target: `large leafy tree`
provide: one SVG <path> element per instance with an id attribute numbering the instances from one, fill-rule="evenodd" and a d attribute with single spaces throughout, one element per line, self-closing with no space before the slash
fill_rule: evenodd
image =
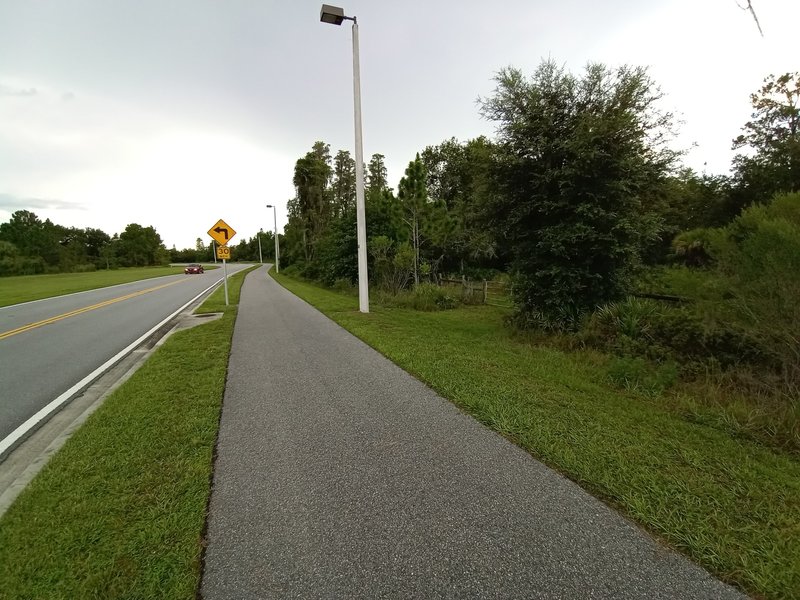
<path id="1" fill-rule="evenodd" d="M 60 243 L 64 234 L 64 228 L 54 224 L 47 218 L 44 222 L 33 212 L 26 210 L 20 210 L 14 212 L 8 222 L 0 224 L 0 239 L 9 242 L 14 245 L 22 256 L 38 259 L 44 264 L 55 266 L 59 264 L 61 253 L 61 247 Z"/>
<path id="2" fill-rule="evenodd" d="M 103 265 L 103 250 L 111 241 L 111 237 L 100 229 L 92 228 L 86 228 L 85 233 L 86 253 L 90 260 L 97 266 Z"/>
<path id="3" fill-rule="evenodd" d="M 411 161 L 405 171 L 405 175 L 401 180 L 398 187 L 398 199 L 403 212 L 403 220 L 408 228 L 410 242 L 414 253 L 413 272 L 415 284 L 419 284 L 420 264 L 420 249 L 425 240 L 423 232 L 424 225 L 429 216 L 430 208 L 428 200 L 425 169 L 418 153 L 415 160 Z"/>
<path id="4" fill-rule="evenodd" d="M 316 142 L 312 150 L 296 162 L 293 181 L 296 191 L 296 201 L 288 206 L 290 213 L 290 225 L 298 227 L 302 245 L 303 257 L 306 264 L 312 264 L 317 246 L 327 227 L 331 214 L 331 195 L 329 186 L 332 173 L 329 145 L 322 142 Z"/>
<path id="5" fill-rule="evenodd" d="M 422 152 L 421 156 L 427 175 L 427 190 L 432 202 L 444 204 L 450 217 L 445 226 L 437 228 L 446 235 L 440 236 L 441 243 L 446 244 L 441 250 L 446 256 L 447 267 L 464 273 L 466 263 L 486 262 L 497 255 L 497 244 L 492 233 L 485 225 L 486 205 L 490 188 L 489 174 L 493 157 L 493 144 L 483 136 L 462 144 L 453 138 L 435 146 L 429 146 Z"/>
<path id="6" fill-rule="evenodd" d="M 167 253 L 160 236 L 152 226 L 144 227 L 135 223 L 128 225 L 120 235 L 116 247 L 116 255 L 123 266 L 149 266 L 161 264 L 167 259 Z"/>
<path id="7" fill-rule="evenodd" d="M 81 265 L 86 265 L 89 259 L 87 252 L 88 245 L 86 231 L 82 229 L 72 227 L 70 228 L 62 228 L 60 239 L 60 256 L 59 263 L 61 271 L 68 272 L 74 270 Z"/>
<path id="8" fill-rule="evenodd" d="M 795 72 L 779 76 L 771 75 L 766 78 L 761 88 L 750 96 L 753 112 L 750 119 L 743 127 L 740 135 L 733 140 L 733 149 L 749 149 L 748 153 L 739 154 L 734 160 L 734 168 L 738 189 L 739 209 L 752 202 L 765 201 L 777 193 L 800 191 L 800 73 Z"/>
<path id="9" fill-rule="evenodd" d="M 629 289 L 645 238 L 653 238 L 658 231 L 642 198 L 667 173 L 677 156 L 667 148 L 673 117 L 657 108 L 661 94 L 643 68 L 621 67 L 615 70 L 600 64 L 589 64 L 581 76 L 574 76 L 551 60 L 543 62 L 529 80 L 518 69 L 508 68 L 498 72 L 494 94 L 480 101 L 483 116 L 497 123 L 499 137 L 494 172 L 495 190 L 489 220 L 497 235 L 510 246 L 516 280 L 515 295 L 520 323 L 560 327 L 574 326 L 582 313 L 622 295 Z"/>
<path id="10" fill-rule="evenodd" d="M 431 199 L 428 194 L 427 173 L 419 152 L 414 160 L 410 162 L 398 187 L 398 201 L 401 212 L 401 217 L 407 228 L 409 241 L 413 252 L 413 274 L 415 284 L 419 284 L 421 274 L 437 278 L 440 266 L 452 239 L 456 235 L 457 221 L 448 212 L 446 202 L 441 199 Z"/>
<path id="11" fill-rule="evenodd" d="M 368 239 L 384 236 L 392 240 L 407 240 L 407 234 L 402 219 L 402 211 L 399 203 L 392 190 L 388 185 L 388 173 L 385 163 L 384 155 L 375 153 L 367 165 L 365 202 L 366 206 L 366 225 Z M 372 260 L 373 255 L 370 250 L 368 259 Z"/>
<path id="12" fill-rule="evenodd" d="M 374 192 L 382 192 L 388 188 L 388 172 L 385 163 L 385 156 L 378 153 L 374 153 L 366 169 L 366 182 L 365 184 L 367 195 Z"/>
<path id="13" fill-rule="evenodd" d="M 331 186 L 333 209 L 333 214 L 338 217 L 342 215 L 347 211 L 355 207 L 356 199 L 356 184 L 355 161 L 347 150 L 339 150 L 333 160 L 333 177 Z"/>

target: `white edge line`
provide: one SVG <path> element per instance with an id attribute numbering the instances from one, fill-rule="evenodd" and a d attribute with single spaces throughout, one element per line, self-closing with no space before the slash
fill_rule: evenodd
<path id="1" fill-rule="evenodd" d="M 0 457 L 24 435 L 77 393 L 86 387 L 94 380 L 137 347 L 147 338 L 203 295 L 223 282 L 222 278 L 198 294 L 125 348 L 53 400 L 32 416 L 0 442 Z"/>

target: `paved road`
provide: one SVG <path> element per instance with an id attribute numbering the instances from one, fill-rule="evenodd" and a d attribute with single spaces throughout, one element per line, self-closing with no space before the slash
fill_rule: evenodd
<path id="1" fill-rule="evenodd" d="M 744 597 L 664 547 L 578 487 L 478 423 L 270 279 L 262 268 L 248 275 L 243 290 L 230 359 L 212 491 L 202 591 L 205 600 L 264 598 L 618 598 L 732 599 Z"/>
<path id="2" fill-rule="evenodd" d="M 223 269 L 213 269 L 202 275 L 179 275 L 154 278 L 111 287 L 0 308 L 0 443 L 38 411 L 114 356 L 188 301 L 221 279 Z M 247 266 L 229 265 L 229 274 Z"/>

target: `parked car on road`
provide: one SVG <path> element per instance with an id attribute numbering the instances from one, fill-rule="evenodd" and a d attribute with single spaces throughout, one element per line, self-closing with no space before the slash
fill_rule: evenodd
<path id="1" fill-rule="evenodd" d="M 204 268 L 199 264 L 191 264 L 186 266 L 184 270 L 184 274 L 200 274 L 204 273 Z"/>

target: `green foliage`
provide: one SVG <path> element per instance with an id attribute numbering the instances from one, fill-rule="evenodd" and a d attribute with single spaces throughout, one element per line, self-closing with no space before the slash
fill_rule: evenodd
<path id="1" fill-rule="evenodd" d="M 580 334 L 580 338 L 589 345 L 623 355 L 639 356 L 658 361 L 675 361 L 683 364 L 690 370 L 696 371 L 715 366 L 727 368 L 745 364 L 776 368 L 776 355 L 769 345 L 752 332 L 736 324 L 706 320 L 689 308 L 666 306 L 654 300 L 629 298 L 599 308 L 590 316 Z"/>
<path id="2" fill-rule="evenodd" d="M 710 265 L 713 260 L 712 256 L 709 254 L 711 245 L 710 238 L 713 234 L 711 230 L 701 228 L 684 232 L 676 236 L 672 243 L 672 256 L 675 261 L 689 267 L 702 267 Z"/>
<path id="3" fill-rule="evenodd" d="M 466 274 L 467 269 L 482 269 L 503 266 L 503 259 L 497 255 L 501 245 L 495 238 L 492 231 L 485 226 L 490 185 L 490 171 L 494 155 L 494 145 L 483 136 L 462 144 L 453 139 L 447 140 L 436 146 L 428 146 L 421 155 L 427 176 L 427 187 L 429 198 L 436 204 L 446 207 L 448 218 L 440 219 L 432 241 L 435 247 L 430 255 L 443 257 L 443 263 L 440 267 L 442 271 Z"/>
<path id="4" fill-rule="evenodd" d="M 293 181 L 296 191 L 296 201 L 289 204 L 289 222 L 287 227 L 299 229 L 298 241 L 301 241 L 303 258 L 307 264 L 312 262 L 315 258 L 317 246 L 324 233 L 331 215 L 331 209 L 329 184 L 332 173 L 329 145 L 322 142 L 316 142 L 312 150 L 296 162 Z"/>
<path id="5" fill-rule="evenodd" d="M 22 256 L 14 243 L 0 239 L 0 276 L 25 275 L 31 275 L 44 272 L 45 268 L 45 262 L 39 257 L 30 257 Z"/>
<path id="6" fill-rule="evenodd" d="M 354 206 L 343 210 L 341 217 L 331 221 L 327 230 L 318 243 L 317 252 L 317 260 L 307 265 L 305 270 L 306 276 L 316 279 L 329 286 L 333 285 L 336 280 L 344 279 L 354 284 L 358 280 L 356 212 Z"/>
<path id="7" fill-rule="evenodd" d="M 652 397 L 660 396 L 664 391 L 674 386 L 678 378 L 678 367 L 673 361 L 657 365 L 638 357 L 617 357 L 610 360 L 607 369 L 607 377 L 614 384 L 624 389 Z"/>
<path id="8" fill-rule="evenodd" d="M 383 190 L 370 190 L 367 194 L 365 201 L 367 238 L 371 239 L 375 237 L 383 236 L 398 242 L 406 241 L 409 237 L 403 223 L 401 206 L 390 189 Z"/>
<path id="9" fill-rule="evenodd" d="M 459 305 L 459 300 L 444 289 L 434 284 L 428 283 L 422 283 L 407 290 L 402 290 L 394 294 L 380 293 L 375 296 L 377 301 L 382 307 L 405 308 L 427 312 L 452 309 Z"/>
<path id="10" fill-rule="evenodd" d="M 356 292 L 356 288 L 354 287 L 353 282 L 346 278 L 340 278 L 335 280 L 331 286 L 332 290 L 342 293 L 352 293 Z"/>
<path id="11" fill-rule="evenodd" d="M 43 222 L 32 212 L 25 210 L 20 210 L 13 213 L 9 222 L 0 224 L 0 240 L 6 241 L 14 245 L 21 256 L 36 259 L 41 259 L 42 264 L 56 266 L 59 261 L 60 246 L 59 242 L 65 229 L 54 224 L 48 219 Z"/>
<path id="12" fill-rule="evenodd" d="M 0 224 L 0 275 L 25 275 L 47 273 L 85 272 L 102 268 L 107 269 L 119 266 L 152 266 L 166 264 L 170 259 L 170 255 L 164 247 L 159 236 L 153 227 L 143 227 L 137 224 L 130 224 L 122 234 L 111 237 L 99 229 L 66 227 L 53 224 L 49 219 L 42 222 L 33 212 L 23 210 L 14 212 L 9 222 Z"/>
<path id="13" fill-rule="evenodd" d="M 376 152 L 372 156 L 370 161 L 367 166 L 366 180 L 365 183 L 367 196 L 373 193 L 381 193 L 389 190 L 388 183 L 388 172 L 385 163 L 385 156 Z"/>
<path id="14" fill-rule="evenodd" d="M 720 305 L 725 300 L 729 309 L 726 314 L 742 324 L 765 331 L 783 332 L 796 339 L 800 336 L 800 312 L 796 299 L 800 293 L 800 193 L 778 196 L 769 204 L 756 204 L 746 209 L 726 227 L 690 231 L 678 236 L 673 244 L 676 255 L 689 265 L 713 265 L 714 276 L 723 288 L 714 300 Z"/>
<path id="15" fill-rule="evenodd" d="M 369 239 L 368 250 L 372 260 L 372 281 L 380 289 L 391 294 L 395 295 L 405 288 L 413 275 L 414 251 L 406 241 L 398 244 L 386 236 L 378 236 Z"/>
<path id="16" fill-rule="evenodd" d="M 292 264 L 281 269 L 281 274 L 287 277 L 298 278 L 301 276 L 301 271 L 297 264 Z"/>
<path id="17" fill-rule="evenodd" d="M 729 243 L 717 249 L 717 258 L 723 271 L 736 279 L 737 287 L 743 287 L 750 293 L 759 295 L 769 302 L 778 302 L 778 311 L 791 308 L 789 303 L 796 305 L 791 296 L 799 290 L 795 287 L 800 281 L 800 193 L 777 197 L 770 205 L 754 205 L 747 209 L 725 229 Z M 787 283 L 792 287 L 787 290 Z"/>
<path id="18" fill-rule="evenodd" d="M 743 133 L 733 140 L 733 149 L 747 148 L 750 152 L 737 155 L 733 162 L 736 187 L 733 200 L 740 209 L 754 202 L 763 201 L 777 193 L 800 191 L 800 72 L 779 75 L 768 75 L 761 89 L 751 95 L 752 112 L 751 120 L 742 127 Z"/>
<path id="19" fill-rule="evenodd" d="M 417 310 L 443 310 L 455 308 L 459 301 L 454 297 L 448 294 L 446 290 L 436 285 L 428 283 L 422 283 L 415 286 L 411 292 L 412 298 L 411 307 Z"/>
<path id="20" fill-rule="evenodd" d="M 514 288 L 520 324 L 546 323 L 552 326 L 575 327 L 581 315 L 597 306 L 620 297 L 629 289 L 645 243 L 657 236 L 659 220 L 642 205 L 642 195 L 663 177 L 676 157 L 660 143 L 671 127 L 671 115 L 657 111 L 660 95 L 643 68 L 622 67 L 614 71 L 596 63 L 588 66 L 582 79 L 571 75 L 551 61 L 545 61 L 528 81 L 519 70 L 505 69 L 498 74 L 495 95 L 481 102 L 484 116 L 498 123 L 499 143 L 494 175 L 497 191 L 491 206 L 491 222 L 499 238 L 506 239 L 513 257 L 512 267 L 517 275 Z"/>
<path id="21" fill-rule="evenodd" d="M 331 193 L 332 211 L 334 216 L 339 216 L 355 210 L 356 204 L 356 182 L 355 161 L 350 155 L 349 151 L 343 150 L 339 150 L 334 158 L 333 171 L 333 178 L 331 186 Z"/>
<path id="22" fill-rule="evenodd" d="M 735 217 L 739 209 L 730 203 L 731 184 L 729 178 L 722 176 L 698 175 L 690 169 L 683 169 L 659 182 L 646 192 L 644 203 L 656 213 L 661 222 L 659 236 L 646 245 L 644 252 L 644 260 L 651 265 L 665 262 L 674 255 L 670 256 L 670 245 L 678 234 L 691 230 L 723 226 Z"/>
<path id="23" fill-rule="evenodd" d="M 243 239 L 236 245 L 232 246 L 232 260 L 257 262 L 261 260 L 274 262 L 275 254 L 275 245 L 274 232 L 260 230 L 257 234 L 251 238 Z M 203 260 L 208 260 L 203 256 L 207 256 L 213 260 L 210 251 L 202 250 L 194 252 L 196 258 L 188 262 L 195 262 Z M 260 240 L 261 251 L 259 253 L 259 238 Z M 189 253 L 193 251 L 188 250 L 183 253 Z"/>
<path id="24" fill-rule="evenodd" d="M 169 259 L 167 251 L 164 247 L 160 236 L 152 226 L 144 227 L 138 224 L 133 223 L 128 225 L 120 235 L 116 249 L 116 255 L 123 266 L 153 266 L 167 263 Z"/>
<path id="25" fill-rule="evenodd" d="M 405 175 L 400 181 L 398 189 L 398 200 L 403 212 L 403 220 L 408 228 L 408 236 L 414 252 L 413 271 L 414 280 L 417 285 L 420 281 L 420 254 L 421 246 L 427 241 L 424 230 L 431 216 L 431 206 L 428 202 L 425 168 L 418 153 L 415 160 L 411 161 L 405 171 Z"/>

